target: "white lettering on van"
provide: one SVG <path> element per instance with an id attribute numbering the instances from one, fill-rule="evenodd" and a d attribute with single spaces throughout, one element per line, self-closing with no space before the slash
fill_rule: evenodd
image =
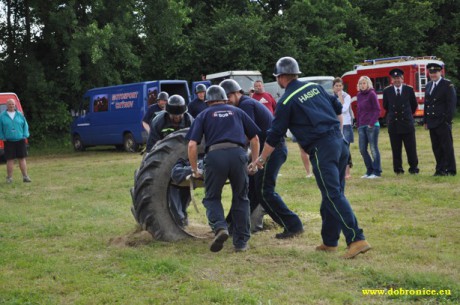
<path id="1" fill-rule="evenodd" d="M 133 92 L 122 93 L 112 94 L 112 101 L 122 100 L 131 99 L 137 99 L 138 95 L 139 92 L 137 91 Z"/>
<path id="2" fill-rule="evenodd" d="M 134 101 L 124 101 L 122 102 L 117 102 L 115 105 L 115 109 L 122 109 L 129 108 L 133 108 L 134 104 Z"/>

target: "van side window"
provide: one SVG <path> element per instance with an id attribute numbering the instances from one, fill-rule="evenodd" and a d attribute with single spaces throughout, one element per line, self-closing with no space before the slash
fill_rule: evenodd
<path id="1" fill-rule="evenodd" d="M 102 97 L 98 97 L 94 100 L 93 105 L 94 112 L 103 112 L 108 111 L 108 101 L 107 97 L 103 96 Z"/>
<path id="2" fill-rule="evenodd" d="M 91 97 L 84 97 L 82 101 L 80 106 L 79 113 L 80 116 L 84 116 L 85 114 L 89 112 L 90 98 Z"/>

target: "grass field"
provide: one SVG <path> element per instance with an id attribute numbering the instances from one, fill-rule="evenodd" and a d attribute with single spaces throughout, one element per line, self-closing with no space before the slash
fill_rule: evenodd
<path id="1" fill-rule="evenodd" d="M 122 153 L 107 147 L 74 154 L 68 144 L 58 148 L 32 148 L 28 162 L 32 184 L 21 183 L 19 168 L 15 167 L 14 184 L 8 185 L 0 179 L 0 304 L 394 304 L 460 304 L 459 252 L 460 236 L 460 177 L 434 177 L 434 159 L 428 132 L 417 126 L 418 153 L 421 173 L 417 176 L 393 174 L 387 129 L 381 129 L 379 144 L 382 156 L 382 180 L 359 179 L 364 172 L 364 166 L 355 141 L 351 148 L 355 164 L 346 192 L 367 238 L 374 248 L 353 260 L 344 261 L 339 257 L 346 247 L 342 236 L 337 254 L 316 253 L 313 248 L 321 243 L 319 210 L 320 194 L 314 179 L 306 179 L 296 144 L 289 143 L 290 154 L 278 180 L 278 191 L 292 209 L 299 214 L 307 230 L 302 236 L 289 240 L 275 240 L 274 235 L 282 230 L 266 219 L 267 230 L 251 237 L 249 252 L 233 253 L 230 241 L 219 254 L 209 252 L 209 238 L 191 239 L 170 243 L 154 241 L 148 233 L 139 231 L 130 210 L 131 202 L 129 190 L 133 185 L 133 174 L 142 159 L 138 154 Z M 206 227 L 205 208 L 201 204 L 199 213 L 189 208 L 193 225 Z M 460 122 L 458 118 L 453 128 L 457 162 L 460 162 Z M 196 190 L 195 195 L 199 203 L 204 190 Z M 227 208 L 230 199 L 227 188 L 225 199 Z M 439 294 L 445 290 L 448 295 L 432 295 L 432 290 Z M 376 288 L 382 291 L 363 291 Z"/>

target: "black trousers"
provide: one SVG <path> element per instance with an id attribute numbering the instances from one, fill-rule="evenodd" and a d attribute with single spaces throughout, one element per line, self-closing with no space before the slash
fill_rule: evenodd
<path id="1" fill-rule="evenodd" d="M 409 172 L 412 174 L 419 173 L 417 152 L 416 145 L 416 140 L 415 131 L 413 132 L 405 133 L 401 134 L 397 133 L 389 133 L 390 140 L 392 151 L 394 172 L 398 174 L 404 173 L 402 162 L 402 147 L 403 143 L 406 151 L 409 168 Z"/>
<path id="2" fill-rule="evenodd" d="M 430 130 L 430 136 L 432 144 L 432 148 L 436 161 L 436 173 L 456 175 L 456 164 L 454 152 L 452 132 L 452 125 L 444 123 L 439 126 Z"/>

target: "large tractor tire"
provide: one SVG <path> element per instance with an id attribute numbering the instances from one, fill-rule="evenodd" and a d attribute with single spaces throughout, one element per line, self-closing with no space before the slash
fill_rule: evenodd
<path id="1" fill-rule="evenodd" d="M 156 239 L 163 241 L 174 241 L 195 236 L 187 232 L 177 223 L 169 207 L 168 190 L 171 180 L 170 175 L 173 167 L 179 158 L 188 159 L 187 149 L 189 143 L 185 138 L 188 128 L 172 133 L 157 143 L 145 157 L 141 163 L 140 167 L 135 173 L 134 182 L 134 186 L 131 190 L 131 194 L 133 205 L 131 209 L 136 221 Z M 204 149 L 203 144 L 200 144 L 198 153 L 202 153 Z"/>

